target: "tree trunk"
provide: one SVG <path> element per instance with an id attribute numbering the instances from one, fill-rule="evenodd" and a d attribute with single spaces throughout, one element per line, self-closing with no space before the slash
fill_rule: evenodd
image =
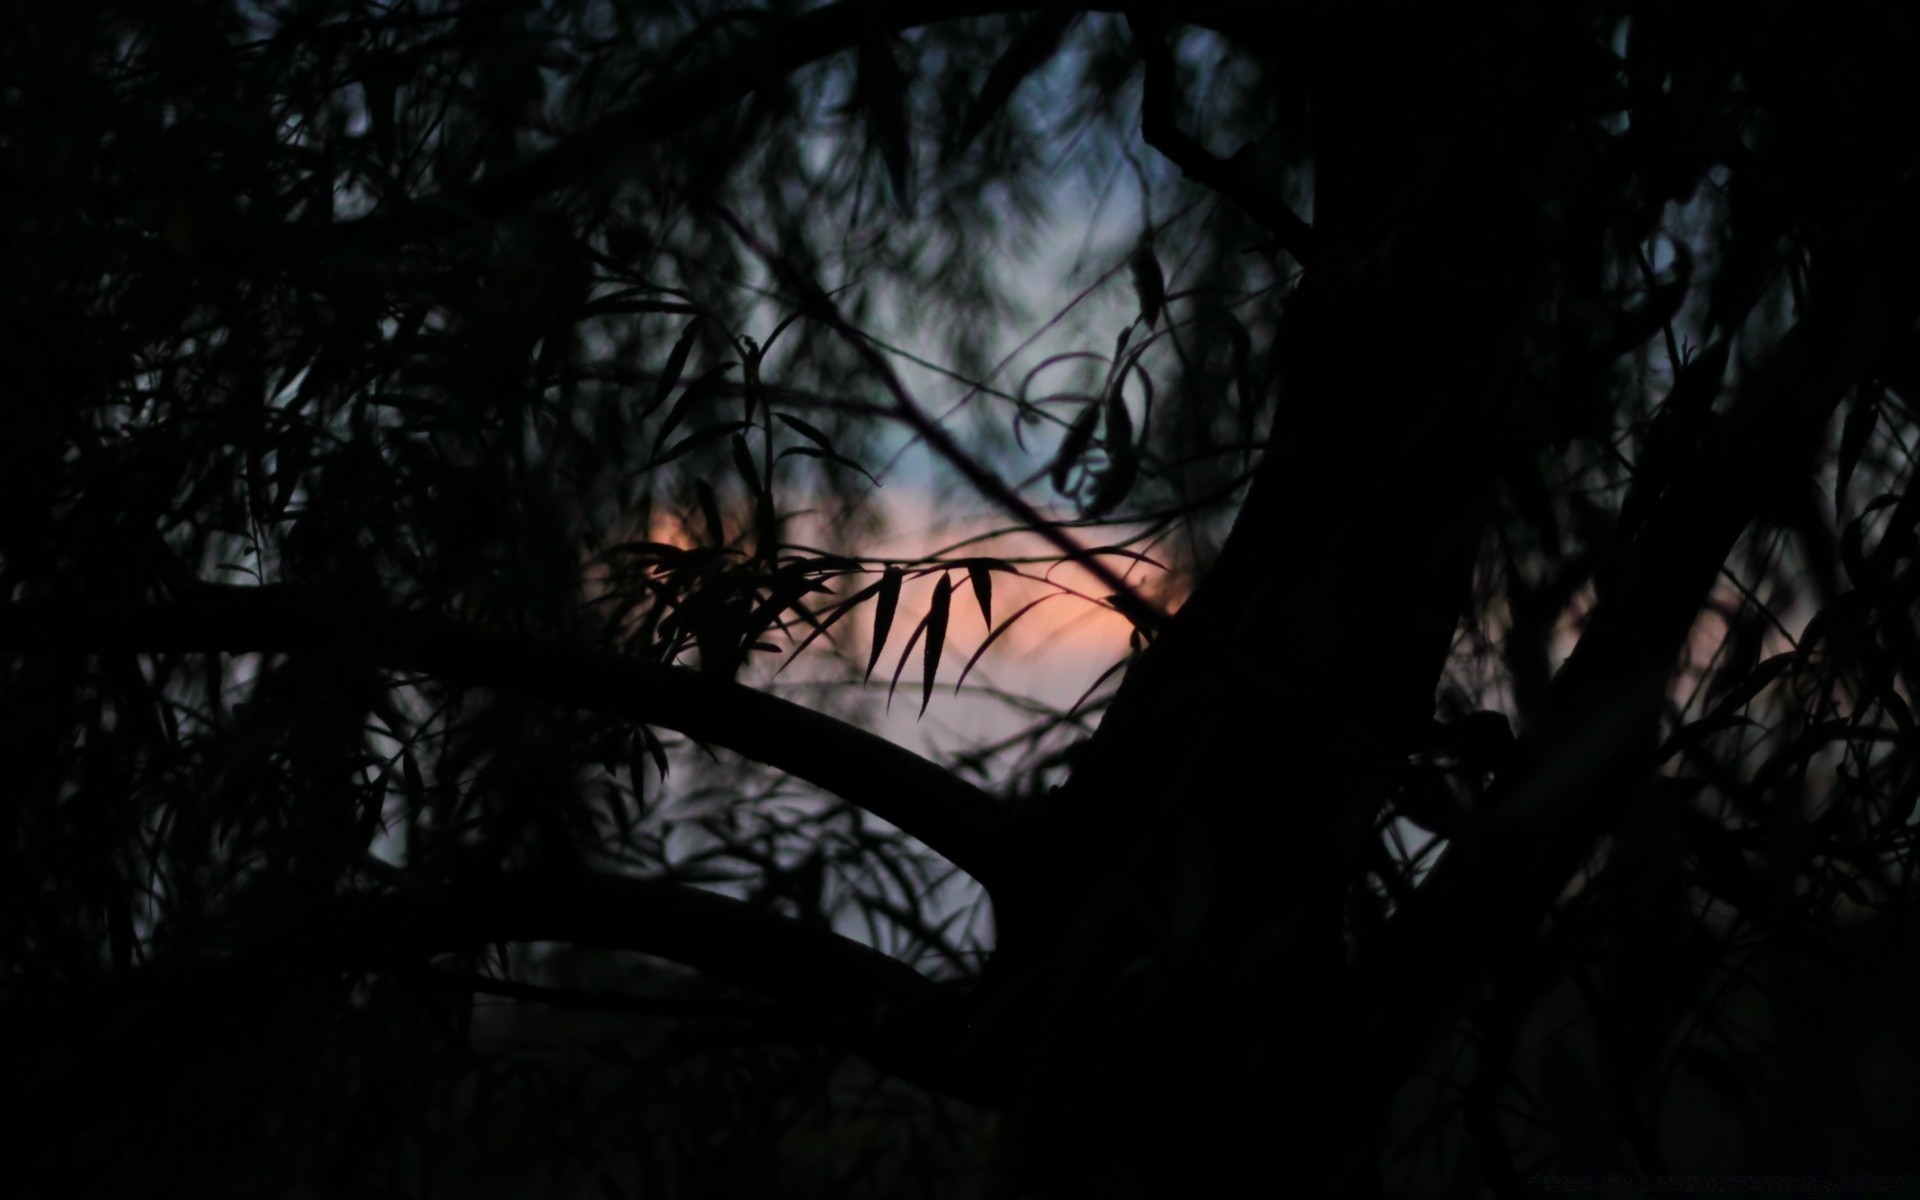
<path id="1" fill-rule="evenodd" d="M 1328 261 L 1309 269 L 1283 316 L 1279 407 L 1268 453 L 1218 560 L 1171 626 L 1135 663 L 1071 779 L 1029 824 L 1031 875 L 1045 875 L 1044 893 L 998 896 L 1000 972 L 1025 993 L 1020 1049 L 1011 1054 L 1010 1113 L 1026 1147 L 1060 1194 L 1145 1195 L 1222 1192 L 1246 1178 L 1283 1178 L 1302 1195 L 1374 1192 L 1379 1125 L 1394 1082 L 1366 1069 L 1370 976 L 1349 945 L 1355 922 L 1368 922 L 1376 820 L 1400 770 L 1430 728 L 1436 686 L 1465 604 L 1504 445 L 1523 316 L 1537 285 L 1530 199 L 1484 186 L 1518 173 L 1480 171 L 1490 146 L 1538 153 L 1543 123 L 1497 97 L 1464 98 L 1448 135 L 1409 126 L 1427 109 L 1379 94 L 1439 88 L 1438 69 L 1414 70 L 1389 39 L 1363 61 L 1329 63 L 1315 227 L 1328 233 Z M 1365 160 L 1337 158 L 1339 147 L 1366 147 Z M 1444 67 L 1452 57 L 1444 43 L 1426 45 Z"/>

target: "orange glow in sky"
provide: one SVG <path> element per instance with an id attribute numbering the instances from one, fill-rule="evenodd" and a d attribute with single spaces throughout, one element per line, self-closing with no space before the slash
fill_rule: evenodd
<path id="1" fill-rule="evenodd" d="M 819 517 L 792 519 L 784 533 L 788 542 L 904 564 L 939 551 L 946 562 L 989 557 L 1011 562 L 1025 578 L 998 571 L 992 572 L 992 629 L 1033 603 L 991 646 L 966 678 L 968 690 L 983 685 L 1063 707 L 1073 703 L 1103 672 L 1128 654 L 1131 623 L 1100 600 L 1108 590 L 1078 564 L 1057 562 L 1059 550 L 1033 532 L 995 533 L 1011 525 L 978 502 L 964 506 L 942 504 L 927 491 L 898 481 L 872 495 L 885 529 L 877 536 L 850 539 Z M 957 567 L 948 573 L 952 590 L 950 622 L 925 729 L 919 717 L 924 642 L 915 646 L 899 673 L 899 693 L 879 731 L 904 742 L 965 740 L 969 735 L 995 735 L 1001 722 L 970 697 L 954 695 L 954 683 L 990 632 L 967 572 Z M 913 633 L 927 613 L 939 573 L 909 574 L 873 682 L 884 692 Z M 829 651 L 818 641 L 774 681 L 773 668 L 787 656 L 761 655 L 743 678 L 758 685 L 799 684 L 824 672 L 807 670 L 808 660 Z M 696 514 L 689 524 L 670 511 L 657 514 L 644 540 L 691 548 L 706 541 L 704 520 Z M 862 662 L 874 627 L 874 604 L 870 600 L 833 627 L 832 634 L 841 647 Z M 1114 554 L 1107 561 L 1146 596 L 1165 602 L 1166 573 L 1156 566 Z M 1091 548 L 1124 542 L 1128 530 L 1076 530 L 1076 539 Z M 876 580 L 881 563 L 874 562 L 874 574 L 852 574 L 836 582 L 833 594 L 843 599 Z M 606 569 L 596 564 L 587 567 L 586 588 L 591 597 Z M 1137 544 L 1126 548 L 1166 562 L 1153 546 Z M 825 611 L 834 601 L 823 594 L 812 599 L 815 612 Z M 726 513 L 729 536 L 738 534 L 735 513 Z M 806 635 L 801 625 L 787 645 Z"/>

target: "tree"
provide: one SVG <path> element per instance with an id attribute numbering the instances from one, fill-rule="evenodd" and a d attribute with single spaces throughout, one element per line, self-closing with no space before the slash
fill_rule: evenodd
<path id="1" fill-rule="evenodd" d="M 1913 22 L 1890 5 L 1209 3 L 772 2 L 169 0 L 164 4 L 15 7 L 5 41 L 0 546 L 6 773 L 1 989 L 22 1175 L 38 1190 L 434 1191 L 595 1186 L 667 1194 L 1206 1195 L 1262 1177 L 1301 1194 L 1516 1193 L 1533 1171 L 1855 1171 L 1913 1166 L 1915 678 L 1916 117 Z M 958 546 L 909 560 L 864 553 L 878 459 L 906 439 L 1101 589 L 1079 599 L 1129 621 L 1135 652 L 1078 712 L 1041 713 L 1023 736 L 936 763 L 871 733 L 856 705 L 786 699 L 765 664 L 790 654 L 849 683 L 921 663 L 924 709 L 959 657 L 951 622 L 970 600 L 1003 632 L 1010 590 L 1046 568 Z M 1131 258 L 1139 318 L 1015 386 L 992 367 L 1014 304 L 990 252 L 1038 229 L 1049 168 L 1128 172 L 1149 201 Z M 969 408 L 936 415 L 899 340 L 936 336 Z M 990 906 L 992 935 L 966 933 L 956 886 Z M 1149 551 L 1173 567 L 1155 587 L 1132 570 Z M 551 1044 L 502 1050 L 503 1021 Z"/>

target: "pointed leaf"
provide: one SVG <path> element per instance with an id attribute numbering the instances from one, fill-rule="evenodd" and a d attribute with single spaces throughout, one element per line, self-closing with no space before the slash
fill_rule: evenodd
<path id="1" fill-rule="evenodd" d="M 1107 419 L 1106 426 L 1109 466 L 1099 477 L 1094 494 L 1086 507 L 1086 515 L 1092 517 L 1105 516 L 1119 506 L 1131 492 L 1138 476 L 1139 458 L 1133 439 L 1131 416 L 1124 398 L 1122 384 L 1126 374 L 1125 369 L 1114 380 L 1106 404 Z"/>
<path id="2" fill-rule="evenodd" d="M 1124 397 L 1122 385 L 1127 372 L 1124 368 L 1115 378 L 1106 399 L 1106 442 L 1110 453 L 1116 453 L 1122 448 L 1132 449 L 1133 441 L 1133 428 L 1131 414 Z"/>
<path id="3" fill-rule="evenodd" d="M 922 716 L 929 704 L 949 622 L 952 591 L 950 577 L 943 573 L 936 584 L 927 621 L 927 642 L 925 652 L 923 686 L 923 700 L 920 712 Z"/>
<path id="4" fill-rule="evenodd" d="M 835 452 L 809 447 L 794 446 L 782 451 L 777 457 L 776 461 L 795 455 L 819 459 L 833 465 L 839 465 L 849 467 L 864 476 L 877 488 L 883 486 L 879 480 L 857 462 Z"/>
<path id="5" fill-rule="evenodd" d="M 768 335 L 764 344 L 760 346 L 760 353 L 763 359 L 773 348 L 779 337 L 789 328 L 806 315 L 807 310 L 803 308 L 797 308 L 782 318 Z"/>
<path id="6" fill-rule="evenodd" d="M 1718 706 L 1720 712 L 1732 712 L 1744 707 L 1767 686 L 1775 681 L 1788 669 L 1802 660 L 1803 656 L 1797 651 L 1790 650 L 1772 656 L 1757 664 L 1738 685 L 1728 692 Z"/>
<path id="7" fill-rule="evenodd" d="M 658 560 L 662 561 L 683 559 L 691 552 L 687 549 L 673 544 L 648 541 L 633 541 L 617 544 L 602 552 L 602 557 L 610 557 L 617 554 L 624 555 L 632 555 L 641 560 Z"/>
<path id="8" fill-rule="evenodd" d="M 966 663 L 955 686 L 955 692 L 958 693 L 967 676 L 992 644 L 1000 638 L 1021 617 L 1040 604 L 1068 593 L 1056 592 L 1038 598 L 1019 609 L 989 634 Z"/>
<path id="9" fill-rule="evenodd" d="M 705 385 L 711 376 L 710 372 L 690 382 L 679 399 L 669 411 L 657 433 L 651 455 L 656 458 L 660 457 L 662 447 L 672 433 L 676 429 L 707 390 Z"/>
<path id="10" fill-rule="evenodd" d="M 1165 282 L 1163 273 L 1154 251 L 1150 232 L 1142 231 L 1129 262 L 1133 284 L 1140 307 L 1141 318 L 1149 329 L 1154 328 L 1165 301 Z"/>
<path id="11" fill-rule="evenodd" d="M 1068 479 L 1072 468 L 1084 454 L 1091 442 L 1101 410 L 1101 404 L 1089 403 L 1070 428 L 1062 443 L 1051 469 L 1051 480 L 1053 488 L 1062 495 L 1066 495 Z"/>
<path id="12" fill-rule="evenodd" d="M 702 315 L 702 311 L 697 305 L 676 301 L 638 300 L 625 300 L 606 297 L 583 307 L 584 313 L 595 316 L 643 314 L 664 315 Z"/>
<path id="13" fill-rule="evenodd" d="M 827 452 L 836 453 L 834 447 L 826 434 L 808 422 L 794 415 L 782 412 L 774 412 L 774 416 L 789 427 L 808 439 Z"/>
<path id="14" fill-rule="evenodd" d="M 1095 555 L 1115 555 L 1147 564 L 1162 570 L 1167 570 L 1166 566 L 1150 556 L 1121 546 L 1107 546 L 1090 549 L 1088 553 Z"/>
<path id="15" fill-rule="evenodd" d="M 1915 723 L 1911 708 L 1904 699 L 1897 693 L 1890 683 L 1878 689 L 1875 694 L 1884 709 L 1898 727 L 1903 738 L 1911 738 L 1915 731 Z"/>
<path id="16" fill-rule="evenodd" d="M 822 621 L 814 622 L 814 630 L 795 649 L 783 663 L 776 675 L 788 665 L 816 639 L 826 634 L 830 628 L 855 607 L 881 590 L 882 582 L 876 582 L 845 599 Z"/>
<path id="17" fill-rule="evenodd" d="M 898 604 L 903 577 L 898 568 L 887 568 L 878 586 L 878 596 L 869 662 L 863 679 L 870 678 L 884 647 Z"/>
<path id="18" fill-rule="evenodd" d="M 696 431 L 656 455 L 648 464 L 648 468 L 658 466 L 681 457 L 696 447 L 738 432 L 750 426 L 741 420 L 723 423 Z"/>
<path id="19" fill-rule="evenodd" d="M 891 678 L 888 691 L 887 706 L 889 710 L 894 693 L 905 666 L 921 637 L 926 633 L 929 623 L 928 618 L 923 617 L 916 627 L 901 655 Z"/>
<path id="20" fill-rule="evenodd" d="M 1824 641 L 1845 646 L 1857 645 L 1871 616 L 1871 606 L 1866 594 L 1857 589 L 1838 595 L 1809 620 L 1800 635 L 1797 650 L 1806 654 Z"/>
<path id="21" fill-rule="evenodd" d="M 1068 710 L 1066 716 L 1071 718 L 1099 687 L 1135 657 L 1130 654 L 1116 661 L 1103 671 L 1079 697 Z"/>
<path id="22" fill-rule="evenodd" d="M 731 439 L 733 460 L 736 467 L 752 492 L 757 496 L 763 493 L 760 479 L 752 459 L 751 451 L 742 435 L 737 433 Z"/>
<path id="23" fill-rule="evenodd" d="M 778 552 L 778 517 L 771 489 L 758 492 L 755 508 L 755 553 L 764 558 L 771 558 Z"/>
<path id="24" fill-rule="evenodd" d="M 711 486 L 703 479 L 695 479 L 694 484 L 698 503 L 708 527 L 708 535 L 714 549 L 724 548 L 726 544 L 725 528 L 715 494 Z"/>
<path id="25" fill-rule="evenodd" d="M 1011 563 L 1002 559 L 984 556 L 980 556 L 964 560 L 967 566 L 978 566 L 988 570 L 1021 576 L 1021 572 Z"/>
<path id="26" fill-rule="evenodd" d="M 991 630 L 992 624 L 991 610 L 992 598 L 991 569 L 983 563 L 977 561 L 968 564 L 969 578 L 986 626 Z"/>
<path id="27" fill-rule="evenodd" d="M 671 349 L 661 375 L 657 381 L 654 393 L 641 415 L 649 415 L 662 405 L 677 385 L 700 329 L 700 321 L 696 319 L 689 323 Z"/>

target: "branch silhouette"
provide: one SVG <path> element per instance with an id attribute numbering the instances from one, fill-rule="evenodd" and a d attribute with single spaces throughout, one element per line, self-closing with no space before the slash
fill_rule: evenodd
<path id="1" fill-rule="evenodd" d="M 810 1020 L 832 1040 L 906 1079 L 948 1094 L 967 1094 L 970 1084 L 950 1054 L 965 1032 L 965 1008 L 954 994 L 898 960 L 827 929 L 813 928 L 740 900 L 686 885 L 589 871 L 526 872 L 478 875 L 434 896 L 417 890 L 345 897 L 317 918 L 318 933 L 339 958 L 359 962 L 389 959 L 412 963 L 435 954 L 513 941 L 560 941 L 580 946 L 640 952 L 691 967 L 714 979 L 779 1001 L 792 1015 Z M 271 942 L 282 945 L 286 931 L 277 929 Z"/>
<path id="2" fill-rule="evenodd" d="M 1812 315 L 1796 324 L 1742 382 L 1737 399 L 1649 517 L 1613 588 L 1603 594 L 1583 635 L 1550 685 L 1547 726 L 1535 733 L 1536 749 L 1501 786 L 1506 799 L 1451 843 L 1394 924 L 1397 981 L 1377 1022 L 1376 1063 L 1401 1062 L 1449 1016 L 1488 967 L 1532 935 L 1632 792 L 1618 783 L 1623 773 L 1646 768 L 1662 696 L 1673 666 L 1735 541 L 1764 506 L 1772 482 L 1795 471 L 1794 457 L 1807 457 L 1849 384 L 1876 349 L 1870 329 L 1894 327 L 1871 309 Z"/>
<path id="3" fill-rule="evenodd" d="M 419 671 L 450 682 L 502 689 L 658 726 L 728 749 L 812 783 L 909 833 L 990 888 L 999 881 L 997 849 L 1007 821 L 995 799 L 936 764 L 875 734 L 773 695 L 689 669 L 632 660 L 529 636 L 484 634 L 444 618 L 382 609 L 343 606 L 283 589 L 201 585 L 180 599 L 128 608 L 90 610 L 19 603 L 0 610 L 0 646 L 12 649 L 46 638 L 83 650 L 261 653 L 319 652 L 357 658 L 388 669 Z"/>

